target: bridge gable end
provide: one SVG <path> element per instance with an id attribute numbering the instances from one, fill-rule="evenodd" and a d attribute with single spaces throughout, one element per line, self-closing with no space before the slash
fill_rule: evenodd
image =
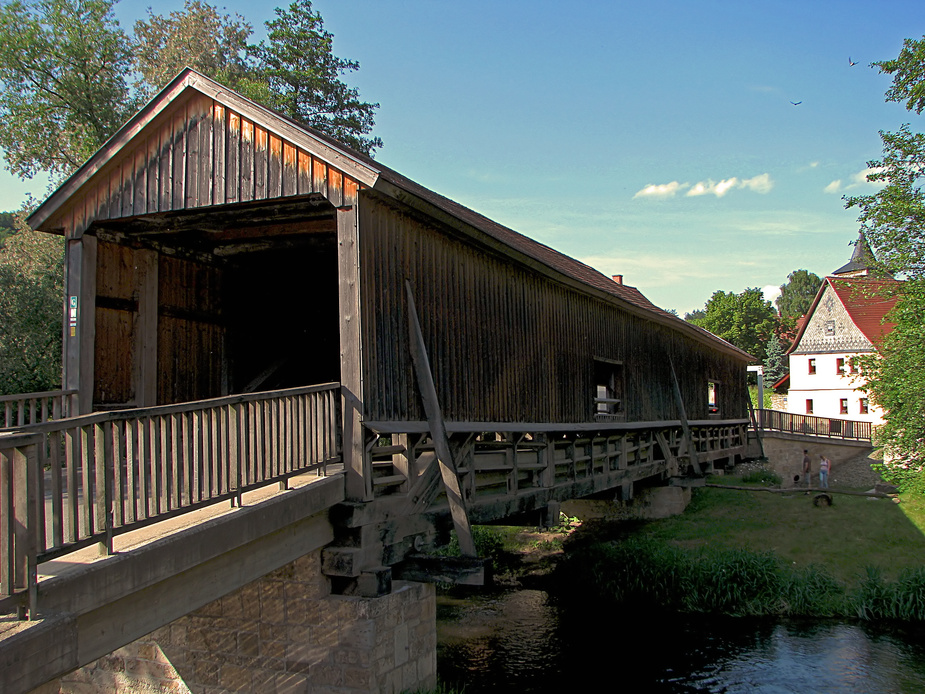
<path id="1" fill-rule="evenodd" d="M 350 152 L 337 147 L 310 129 L 262 107 L 188 68 L 132 119 L 28 218 L 33 228 L 78 238 L 93 222 L 227 204 L 320 194 L 337 207 L 355 205 L 358 190 L 374 184 L 379 172 Z"/>

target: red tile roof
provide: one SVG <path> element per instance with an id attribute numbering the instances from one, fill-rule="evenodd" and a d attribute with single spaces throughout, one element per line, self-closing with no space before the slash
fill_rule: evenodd
<path id="1" fill-rule="evenodd" d="M 870 341 L 877 347 L 884 337 L 895 327 L 895 323 L 883 320 L 894 307 L 898 300 L 898 288 L 901 282 L 890 279 L 876 279 L 864 277 L 854 278 L 843 278 L 827 277 L 828 281 L 855 324 Z"/>

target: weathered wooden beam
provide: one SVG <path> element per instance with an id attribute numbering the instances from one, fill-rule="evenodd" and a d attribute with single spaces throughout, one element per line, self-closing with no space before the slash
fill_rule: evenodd
<path id="1" fill-rule="evenodd" d="M 465 585 L 473 585 L 480 586 L 485 585 L 486 572 L 485 567 L 485 560 L 471 557 L 446 557 L 412 554 L 399 564 L 393 567 L 393 576 L 400 580 L 434 583 L 438 582 Z"/>
<path id="2" fill-rule="evenodd" d="M 411 353 L 417 381 L 435 448 L 440 471 L 446 491 L 455 528 L 463 555 L 473 557 L 477 555 L 475 548 L 464 498 L 460 486 L 458 474 L 451 450 L 436 392 L 427 352 L 417 314 L 410 282 L 406 280 Z"/>
<path id="3" fill-rule="evenodd" d="M 672 360 L 669 355 L 669 363 L 674 395 L 679 412 L 681 424 L 687 444 L 687 448 L 690 462 L 696 474 L 700 475 L 703 474 L 697 455 L 693 441 L 679 384 Z"/>

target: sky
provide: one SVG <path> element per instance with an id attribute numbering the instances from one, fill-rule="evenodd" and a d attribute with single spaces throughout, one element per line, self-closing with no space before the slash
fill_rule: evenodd
<path id="1" fill-rule="evenodd" d="M 898 56 L 903 40 L 925 35 L 925 5 L 919 1 L 797 1 L 793 2 L 572 0 L 568 3 L 539 0 L 315 0 L 338 56 L 359 62 L 360 69 L 343 77 L 366 101 L 379 103 L 374 132 L 385 142 L 376 159 L 423 185 L 609 275 L 620 274 L 658 306 L 684 313 L 702 307 L 716 290 L 738 293 L 750 287 L 775 289 L 797 268 L 826 276 L 849 260 L 858 233 L 857 210 L 844 208 L 843 196 L 876 192 L 864 177 L 868 162 L 881 154 L 880 130 L 895 130 L 905 122 L 921 127 L 903 105 L 883 101 L 891 80 L 869 63 Z M 0 209 L 18 209 L 27 190 L 43 199 L 45 181 L 20 182 L 5 172 L 0 177 Z M 151 6 L 157 15 L 181 8 L 182 2 L 149 3 L 124 0 L 116 5 L 116 16 L 127 31 Z M 261 39 L 273 7 L 235 0 L 218 6 L 243 16 Z"/>

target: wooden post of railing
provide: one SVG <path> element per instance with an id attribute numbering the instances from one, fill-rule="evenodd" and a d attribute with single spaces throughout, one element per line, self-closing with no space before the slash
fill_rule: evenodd
<path id="1" fill-rule="evenodd" d="M 18 615 L 19 619 L 35 618 L 37 602 L 37 532 L 44 531 L 37 526 L 37 477 L 42 471 L 42 461 L 41 448 L 43 441 L 41 434 L 15 434 L 0 436 L 0 530 L 0 554 L 2 561 L 0 568 L 0 584 L 4 595 L 9 596 L 23 592 L 27 593 L 28 605 L 18 604 Z"/>

